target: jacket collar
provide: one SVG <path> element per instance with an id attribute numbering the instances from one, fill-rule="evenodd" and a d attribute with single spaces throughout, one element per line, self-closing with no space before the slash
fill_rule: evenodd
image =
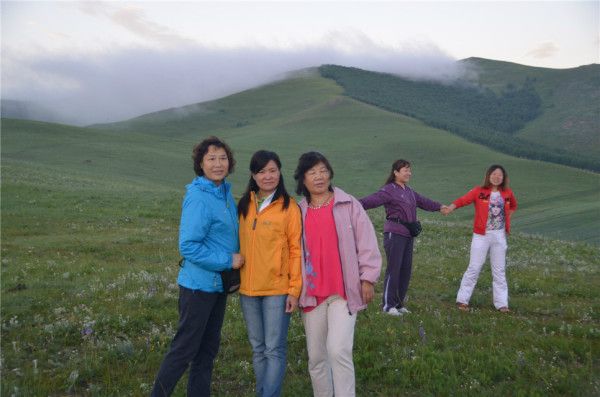
<path id="1" fill-rule="evenodd" d="M 399 189 L 405 191 L 411 190 L 408 184 L 404 184 L 404 187 L 401 186 L 395 182 L 391 182 L 389 185 L 394 189 Z"/>
<path id="2" fill-rule="evenodd" d="M 203 176 L 198 176 L 192 181 L 192 185 L 199 188 L 200 190 L 211 193 L 219 197 L 223 197 L 230 191 L 231 187 L 230 183 L 224 179 L 221 184 L 217 186 L 213 181 L 209 180 Z"/>
<path id="3" fill-rule="evenodd" d="M 481 190 L 487 192 L 491 193 L 492 191 L 491 187 L 487 187 L 480 186 Z M 500 189 L 496 190 L 502 194 L 504 194 L 507 190 L 507 188 L 498 188 Z"/>
<path id="4" fill-rule="evenodd" d="M 250 202 L 256 209 L 257 203 L 258 205 L 258 196 L 256 192 L 252 191 L 250 193 Z M 269 205 L 270 206 L 272 204 L 280 201 L 283 202 L 283 196 L 280 196 L 276 199 L 272 199 Z"/>
<path id="5" fill-rule="evenodd" d="M 334 206 L 336 203 L 347 202 L 351 202 L 351 196 L 347 193 L 341 189 L 337 187 L 334 187 Z"/>

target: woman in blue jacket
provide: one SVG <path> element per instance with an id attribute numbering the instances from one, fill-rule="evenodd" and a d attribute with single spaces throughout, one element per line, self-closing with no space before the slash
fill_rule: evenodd
<path id="1" fill-rule="evenodd" d="M 209 396 L 213 364 L 219 348 L 221 329 L 224 317 L 227 296 L 223 289 L 219 271 L 241 268 L 244 259 L 239 255 L 238 222 L 236 206 L 231 193 L 231 186 L 224 178 L 234 170 L 235 161 L 227 144 L 215 137 L 209 137 L 194 147 L 193 154 L 194 170 L 197 176 L 188 186 L 183 202 L 179 234 L 179 250 L 184 259 L 178 277 L 179 291 L 179 325 L 170 348 L 162 363 L 151 396 L 169 396 L 186 369 L 190 367 L 187 396 Z"/>

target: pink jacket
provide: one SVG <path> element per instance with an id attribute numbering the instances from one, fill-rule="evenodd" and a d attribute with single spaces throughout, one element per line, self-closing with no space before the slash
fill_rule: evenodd
<path id="1" fill-rule="evenodd" d="M 368 307 L 362 300 L 361 280 L 365 280 L 374 284 L 380 275 L 382 260 L 374 228 L 368 216 L 360 203 L 357 199 L 338 188 L 334 188 L 334 200 L 333 213 L 338 237 L 338 241 L 343 277 L 349 312 L 353 314 Z M 302 270 L 303 284 L 299 302 L 300 306 L 305 307 L 316 306 L 316 297 L 306 296 L 306 277 L 305 262 L 306 250 L 305 237 L 303 232 L 303 241 Z M 305 219 L 308 205 L 306 199 L 302 199 L 299 203 L 302 215 L 303 226 Z"/>

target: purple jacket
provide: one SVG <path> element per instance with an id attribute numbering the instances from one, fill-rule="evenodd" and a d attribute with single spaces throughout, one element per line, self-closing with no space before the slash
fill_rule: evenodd
<path id="1" fill-rule="evenodd" d="M 396 183 L 392 182 L 383 186 L 380 190 L 359 200 L 366 210 L 378 207 L 384 205 L 386 212 L 386 217 L 397 218 L 406 222 L 415 222 L 417 219 L 416 207 L 432 212 L 440 210 L 441 204 L 418 194 L 407 185 L 403 188 Z M 384 232 L 390 232 L 410 237 L 408 229 L 403 225 L 392 221 L 386 220 L 384 226 Z"/>
<path id="2" fill-rule="evenodd" d="M 366 280 L 374 284 L 380 275 L 382 260 L 376 235 L 372 224 L 367 214 L 357 199 L 338 188 L 334 188 L 334 197 L 333 214 L 338 237 L 338 243 L 342 268 L 343 279 L 349 312 L 353 314 L 367 307 L 362 298 L 361 280 Z M 303 230 L 303 240 L 302 271 L 303 283 L 299 303 L 301 307 L 307 307 L 316 306 L 316 298 L 306 294 L 306 279 L 305 258 L 307 249 Z M 302 221 L 304 226 L 308 205 L 306 199 L 302 199 L 299 203 L 302 215 Z"/>

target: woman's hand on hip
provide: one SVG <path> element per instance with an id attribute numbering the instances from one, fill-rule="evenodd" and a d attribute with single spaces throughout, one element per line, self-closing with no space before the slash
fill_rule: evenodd
<path id="1" fill-rule="evenodd" d="M 285 312 L 287 313 L 291 313 L 295 311 L 298 306 L 298 298 L 294 297 L 296 296 L 288 295 L 287 298 L 286 303 L 286 307 Z"/>
<path id="2" fill-rule="evenodd" d="M 372 283 L 368 281 L 362 279 L 361 284 L 361 289 L 363 302 L 366 304 L 370 303 L 372 301 L 374 294 L 374 287 Z"/>

